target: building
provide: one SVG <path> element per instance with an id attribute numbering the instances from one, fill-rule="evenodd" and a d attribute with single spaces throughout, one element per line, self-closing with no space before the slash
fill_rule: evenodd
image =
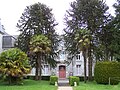
<path id="1" fill-rule="evenodd" d="M 14 43 L 16 39 L 16 36 L 12 36 L 5 32 L 5 30 L 2 24 L 1 23 L 0 21 L 0 53 L 5 50 L 10 49 L 8 48 L 13 48 L 14 47 Z"/>
<path id="2" fill-rule="evenodd" d="M 65 50 L 64 41 L 62 37 L 60 36 L 61 41 L 58 47 L 59 57 L 55 59 L 57 60 L 55 61 L 60 62 L 57 65 L 57 67 L 53 69 L 54 68 L 51 68 L 49 64 L 45 63 L 41 66 L 43 66 L 42 72 L 42 76 L 46 76 L 55 75 L 59 77 L 60 78 L 67 78 L 72 75 L 75 76 L 84 76 L 84 62 L 83 58 L 82 53 L 78 53 L 73 59 L 71 62 L 70 62 L 68 58 L 68 54 Z M 15 47 L 14 46 L 14 43 L 16 39 L 17 38 L 6 33 L 2 25 L 1 24 L 0 22 L 0 53 L 5 50 L 11 48 Z M 31 71 L 31 73 L 29 75 L 35 76 L 35 69 L 34 67 Z M 95 62 L 93 62 L 93 70 L 94 68 Z M 88 76 L 88 72 L 87 70 L 87 74 Z M 87 65 L 88 66 L 88 62 Z M 88 71 L 88 67 L 87 68 Z"/>
<path id="3" fill-rule="evenodd" d="M 2 39 L 3 35 L 5 35 L 3 24 L 2 26 L 0 21 L 0 53 L 3 51 L 2 46 Z"/>
<path id="4" fill-rule="evenodd" d="M 57 58 L 56 59 L 57 62 L 59 62 L 57 65 L 57 67 L 53 69 L 54 68 L 51 68 L 49 64 L 45 64 L 41 65 L 43 66 L 42 72 L 42 76 L 46 76 L 55 75 L 59 77 L 60 78 L 68 78 L 70 76 L 84 76 L 84 60 L 82 54 L 83 53 L 79 53 L 72 59 L 71 63 L 70 60 L 68 58 L 68 54 L 65 49 L 66 49 L 64 45 L 64 39 L 63 41 L 62 37 L 60 37 L 61 39 L 61 41 L 58 47 L 59 57 Z M 34 77 L 35 73 L 35 68 L 33 68 L 30 75 L 33 75 Z M 87 60 L 87 66 L 86 64 L 87 68 L 87 77 L 88 75 L 88 62 Z M 93 70 L 94 72 L 94 68 L 95 62 L 93 62 Z"/>

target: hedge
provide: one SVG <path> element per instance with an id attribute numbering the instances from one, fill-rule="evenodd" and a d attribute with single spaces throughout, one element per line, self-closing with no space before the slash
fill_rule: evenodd
<path id="1" fill-rule="evenodd" d="M 105 61 L 107 62 L 97 62 L 95 66 L 94 75 L 95 81 L 100 84 L 109 84 L 109 76 L 111 78 L 110 83 L 110 84 L 114 85 L 119 83 L 119 80 L 117 79 L 113 79 L 116 78 L 120 77 L 120 63 L 116 62 L 112 62 L 108 61 L 109 62 Z"/>
<path id="2" fill-rule="evenodd" d="M 79 85 L 79 80 L 80 82 L 79 77 L 75 76 L 70 76 L 69 78 L 69 82 L 70 86 L 74 86 L 74 82 L 78 83 L 76 84 Z"/>
<path id="3" fill-rule="evenodd" d="M 28 79 L 35 80 L 35 76 L 27 75 L 29 76 L 25 76 L 24 79 Z M 48 81 L 50 80 L 50 76 L 41 76 L 42 78 L 40 79 Z"/>
<path id="4" fill-rule="evenodd" d="M 50 76 L 50 83 L 51 85 L 55 85 L 55 82 L 58 82 L 58 77 L 56 76 Z"/>

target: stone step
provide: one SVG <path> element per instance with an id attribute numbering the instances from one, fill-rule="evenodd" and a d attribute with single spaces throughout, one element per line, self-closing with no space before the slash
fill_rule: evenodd
<path id="1" fill-rule="evenodd" d="M 73 90 L 72 87 L 68 86 L 68 87 L 61 86 L 57 88 L 59 89 L 57 90 Z"/>
<path id="2" fill-rule="evenodd" d="M 58 86 L 69 86 L 69 80 L 67 79 L 59 79 L 58 82 Z"/>
<path id="3" fill-rule="evenodd" d="M 69 86 L 69 83 L 58 83 L 58 86 Z"/>

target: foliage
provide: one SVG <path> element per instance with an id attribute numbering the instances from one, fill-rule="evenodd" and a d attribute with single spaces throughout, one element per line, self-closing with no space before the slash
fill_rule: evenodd
<path id="1" fill-rule="evenodd" d="M 69 78 L 69 82 L 70 86 L 74 86 L 74 82 L 78 83 L 77 84 L 78 86 L 80 81 L 79 78 L 79 77 L 74 76 L 70 76 Z"/>
<path id="2" fill-rule="evenodd" d="M 20 32 L 21 32 L 15 45 L 17 47 L 24 51 L 28 54 L 29 54 L 30 48 L 29 49 L 30 40 L 33 35 L 37 35 L 42 34 L 44 35 L 51 40 L 51 51 L 50 55 L 46 57 L 46 62 L 47 60 L 49 64 L 54 67 L 56 66 L 56 63 L 54 59 L 57 55 L 55 51 L 56 51 L 58 45 L 59 39 L 58 41 L 58 36 L 55 30 L 55 27 L 57 24 L 54 18 L 54 15 L 51 13 L 52 11 L 53 10 L 44 4 L 42 4 L 38 2 L 39 3 L 32 4 L 34 5 L 27 6 L 22 14 L 22 15 L 19 20 L 17 24 L 17 27 Z M 36 55 L 30 56 L 32 55 L 29 55 L 31 59 L 31 63 L 34 68 L 35 64 L 34 64 L 36 61 L 37 57 Z"/>
<path id="3" fill-rule="evenodd" d="M 90 36 L 89 30 L 81 29 L 79 31 L 78 29 L 75 35 L 75 40 L 77 45 L 76 46 L 78 50 L 82 51 L 86 51 L 89 47 L 90 43 L 90 38 L 89 40 Z"/>
<path id="4" fill-rule="evenodd" d="M 96 32 L 100 32 L 99 29 L 103 27 L 100 25 L 104 25 L 104 20 L 106 21 L 106 17 L 108 17 L 108 15 L 106 13 L 107 9 L 108 11 L 108 7 L 103 1 L 95 0 L 77 0 L 75 1 L 70 4 L 71 8 L 69 11 L 68 9 L 65 19 L 67 27 L 68 28 L 64 29 L 65 33 L 66 46 L 71 53 L 73 52 L 71 51 L 73 50 L 69 49 L 74 47 L 74 43 L 71 41 L 75 41 L 73 40 L 75 37 L 75 33 L 76 35 L 77 30 L 81 30 L 83 29 L 87 31 L 89 30 L 92 37 L 95 37 L 90 39 L 93 41 L 92 39 L 97 39 L 97 36 L 99 36 L 95 34 L 100 34 Z M 104 18 L 103 17 L 104 15 Z"/>
<path id="5" fill-rule="evenodd" d="M 50 51 L 51 42 L 46 36 L 42 35 L 35 35 L 31 38 L 30 43 L 30 52 L 37 53 L 41 53 L 45 54 L 50 52 L 51 50 Z"/>
<path id="6" fill-rule="evenodd" d="M 12 48 L 12 49 L 7 50 L 1 53 L 0 58 L 0 71 L 3 76 L 7 79 L 8 82 L 9 80 L 9 84 L 13 83 L 13 82 L 17 83 L 19 79 L 20 80 L 24 75 L 25 74 L 31 73 L 30 72 L 30 67 L 27 55 L 23 52 L 20 50 L 16 48 Z"/>
<path id="7" fill-rule="evenodd" d="M 55 82 L 58 82 L 58 77 L 56 76 L 50 76 L 50 83 L 51 85 L 55 85 Z"/>
<path id="8" fill-rule="evenodd" d="M 109 47 L 112 52 L 113 57 L 118 61 L 120 62 L 120 21 L 119 23 L 120 19 L 120 0 L 116 0 L 117 2 L 113 5 L 115 9 L 115 15 L 116 15 L 113 19 L 111 23 L 109 24 L 110 30 L 111 35 L 109 36 L 113 39 L 110 40 L 110 46 Z"/>
<path id="9" fill-rule="evenodd" d="M 104 84 L 108 84 L 109 82 L 109 78 L 110 76 L 111 80 L 110 84 L 118 84 L 119 81 L 114 79 L 111 78 L 113 78 L 120 77 L 120 63 L 116 62 L 97 62 L 95 66 L 95 69 L 94 74 L 95 80 L 97 83 Z"/>
<path id="10" fill-rule="evenodd" d="M 27 75 L 28 76 L 24 78 L 26 79 L 35 80 L 35 76 Z M 50 76 L 42 76 L 42 80 L 49 81 L 50 80 Z"/>
<path id="11" fill-rule="evenodd" d="M 51 51 L 51 46 L 50 48 L 51 44 L 51 41 L 45 36 L 41 34 L 42 35 L 35 35 L 31 38 L 30 43 L 30 53 L 32 53 L 36 55 L 37 56 L 36 65 L 36 80 L 38 80 L 38 75 L 40 75 L 39 78 L 41 81 L 41 76 L 42 70 L 41 72 L 42 66 L 42 62 L 46 61 L 45 60 L 44 56 L 47 56 Z"/>
<path id="12" fill-rule="evenodd" d="M 75 40 L 74 40 L 76 44 L 76 46 L 80 53 L 81 50 L 84 60 L 84 81 L 86 84 L 86 78 L 87 80 L 86 73 L 86 66 L 87 58 L 88 54 L 87 56 L 88 52 L 88 49 L 90 45 L 90 41 L 89 37 L 90 39 L 90 35 L 89 31 L 87 31 L 83 29 L 81 31 L 81 29 L 77 31 L 75 35 Z"/>
<path id="13" fill-rule="evenodd" d="M 102 37 L 98 34 L 102 33 L 102 30 L 105 25 L 106 27 L 106 24 L 110 15 L 107 11 L 109 8 L 105 3 L 103 0 L 77 0 L 73 2 L 70 5 L 71 7 L 67 12 L 65 19 L 66 23 L 66 27 L 68 27 L 64 30 L 65 32 L 65 38 L 67 50 L 70 52 L 68 53 L 72 55 L 70 56 L 74 56 L 78 50 L 76 47 L 75 49 L 76 43 L 73 42 L 75 37 L 75 35 L 77 31 L 77 30 L 81 30 L 83 29 L 87 31 L 88 31 L 89 29 L 91 38 L 88 38 L 91 40 L 89 40 L 90 42 L 88 50 L 88 70 L 89 68 L 88 72 L 89 80 L 91 80 L 92 76 L 92 63 L 93 57 L 96 57 L 96 54 L 94 54 L 93 50 L 97 50 L 93 48 L 96 46 L 97 48 L 99 41 L 99 37 Z"/>

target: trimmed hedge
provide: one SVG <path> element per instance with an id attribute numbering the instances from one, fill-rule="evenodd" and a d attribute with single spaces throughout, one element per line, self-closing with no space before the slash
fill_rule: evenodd
<path id="1" fill-rule="evenodd" d="M 50 81 L 48 80 L 50 80 L 50 76 L 42 76 L 42 80 Z"/>
<path id="2" fill-rule="evenodd" d="M 80 80 L 80 81 L 84 81 L 84 76 L 78 76 Z M 94 81 L 94 76 L 92 76 L 92 81 Z M 88 81 L 88 76 L 86 78 Z"/>
<path id="3" fill-rule="evenodd" d="M 112 85 L 118 84 L 119 82 L 119 80 L 113 78 L 120 77 L 120 63 L 116 62 L 112 62 L 108 61 L 109 62 L 97 62 L 95 66 L 94 75 L 95 81 L 100 84 L 109 84 L 109 76 L 111 78 L 110 83 Z"/>
<path id="4" fill-rule="evenodd" d="M 78 83 L 76 84 L 79 85 L 79 81 L 80 81 L 79 77 L 75 76 L 70 76 L 69 78 L 69 82 L 70 86 L 74 86 L 74 82 Z"/>
<path id="5" fill-rule="evenodd" d="M 56 76 L 50 76 L 50 85 L 55 85 L 55 82 L 58 82 L 58 77 Z"/>

